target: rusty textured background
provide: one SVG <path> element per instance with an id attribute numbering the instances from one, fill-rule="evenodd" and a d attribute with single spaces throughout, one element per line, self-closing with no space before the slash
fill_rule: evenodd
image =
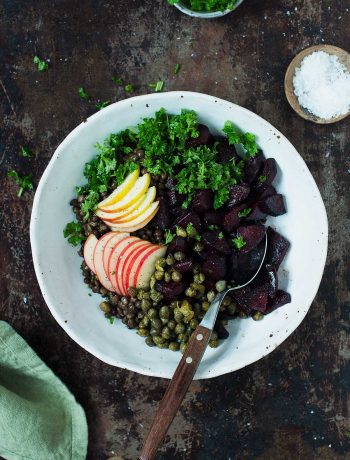
<path id="1" fill-rule="evenodd" d="M 193 383 L 158 458 L 163 460 L 178 459 L 219 460 L 240 459 L 279 460 L 339 459 L 350 458 L 350 390 L 349 256 L 350 118 L 333 126 L 317 126 L 299 119 L 287 105 L 283 90 L 284 72 L 293 55 L 308 45 L 327 43 L 350 49 L 350 2 L 342 0 L 247 0 L 236 12 L 218 20 L 206 21 L 190 19 L 162 0 L 0 0 L 0 168 L 0 273 L 1 289 L 0 316 L 16 328 L 40 356 L 68 386 L 86 410 L 90 428 L 89 460 L 104 460 L 111 457 L 134 459 L 167 382 L 113 368 L 99 361 L 80 348 L 58 326 L 46 307 L 37 284 L 32 265 L 28 231 L 33 193 L 26 193 L 23 199 L 16 198 L 17 186 L 5 176 L 8 169 L 34 173 L 36 184 L 56 147 L 77 124 L 94 111 L 97 99 L 117 101 L 126 95 L 112 83 L 111 76 L 119 75 L 135 85 L 137 94 L 145 93 L 149 82 L 164 78 L 166 90 L 183 89 L 209 93 L 241 104 L 267 119 L 287 136 L 301 153 L 315 177 L 326 205 L 330 224 L 329 256 L 321 288 L 306 319 L 295 333 L 271 355 L 241 371 L 212 380 Z M 37 72 L 31 60 L 35 54 L 50 59 L 50 69 L 44 73 Z M 80 100 L 76 91 L 83 85 L 95 100 L 90 103 Z M 21 145 L 27 145 L 35 152 L 32 160 L 21 158 L 18 153 Z M 182 66 L 180 73 L 174 77 L 173 68 L 178 61 Z"/>

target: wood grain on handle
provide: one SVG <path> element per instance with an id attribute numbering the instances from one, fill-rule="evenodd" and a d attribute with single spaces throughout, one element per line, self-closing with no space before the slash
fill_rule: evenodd
<path id="1" fill-rule="evenodd" d="M 193 378 L 206 348 L 212 331 L 199 325 L 195 330 L 185 352 L 161 401 L 139 457 L 140 460 L 152 460 L 163 440 L 177 412 Z"/>

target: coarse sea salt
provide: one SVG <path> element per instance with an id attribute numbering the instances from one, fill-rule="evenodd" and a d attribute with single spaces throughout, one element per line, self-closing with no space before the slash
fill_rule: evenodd
<path id="1" fill-rule="evenodd" d="M 350 110 L 350 74 L 345 66 L 340 62 L 338 57 L 327 53 L 323 51 L 315 51 L 303 59 L 299 68 L 297 68 L 293 79 L 294 91 L 300 105 L 316 116 L 323 119 L 329 119 L 347 114 Z"/>

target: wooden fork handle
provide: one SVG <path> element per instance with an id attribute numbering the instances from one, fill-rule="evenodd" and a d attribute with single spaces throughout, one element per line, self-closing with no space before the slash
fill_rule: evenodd
<path id="1" fill-rule="evenodd" d="M 180 406 L 198 367 L 208 343 L 212 331 L 202 326 L 198 326 L 194 332 L 183 355 L 157 410 L 152 424 L 143 446 L 139 459 L 142 460 L 152 460 L 164 439 L 167 432 Z"/>

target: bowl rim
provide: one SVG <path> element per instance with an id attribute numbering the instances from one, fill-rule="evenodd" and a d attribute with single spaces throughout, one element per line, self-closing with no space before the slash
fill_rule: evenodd
<path id="1" fill-rule="evenodd" d="M 320 219 L 322 223 L 323 235 L 322 257 L 319 265 L 322 269 L 320 278 L 309 295 L 310 301 L 305 306 L 305 311 L 296 316 L 296 321 L 290 325 L 289 333 L 276 343 L 276 345 L 263 353 L 257 359 L 253 357 L 246 360 L 243 365 L 233 362 L 224 370 L 206 371 L 205 376 L 201 376 L 200 379 L 213 378 L 238 370 L 258 361 L 270 353 L 281 344 L 295 331 L 307 314 L 319 288 L 321 282 L 327 256 L 328 242 L 328 221 L 326 211 L 322 197 L 315 181 L 304 160 L 287 138 L 266 120 L 253 112 L 237 104 L 207 94 L 189 91 L 170 91 L 172 92 L 156 93 L 135 96 L 116 102 L 93 114 L 71 131 L 57 147 L 48 164 L 40 180 L 34 197 L 30 225 L 30 239 L 35 273 L 44 299 L 51 313 L 57 322 L 72 339 L 84 349 L 102 361 L 113 366 L 150 376 L 164 378 L 172 378 L 165 372 L 152 370 L 146 366 L 142 366 L 127 362 L 114 359 L 94 348 L 92 344 L 85 338 L 80 336 L 65 322 L 64 318 L 56 308 L 54 299 L 46 289 L 45 277 L 41 270 L 39 262 L 40 242 L 36 231 L 39 209 L 38 205 L 49 175 L 57 159 L 61 153 L 75 136 L 79 135 L 89 120 L 93 120 L 107 116 L 113 110 L 116 105 L 123 106 L 128 106 L 136 101 L 145 102 L 162 97 L 166 98 L 170 95 L 181 100 L 185 95 L 212 101 L 232 108 L 237 108 L 258 119 L 273 129 L 277 136 L 284 138 L 290 145 L 299 160 L 307 169 L 309 182 L 313 189 L 314 196 L 316 195 L 320 204 Z M 199 378 L 195 376 L 195 380 Z"/>
<path id="2" fill-rule="evenodd" d="M 202 12 L 194 11 L 187 7 L 183 5 L 181 0 L 174 4 L 174 5 L 178 10 L 187 15 L 192 17 L 206 19 L 211 19 L 221 17 L 226 15 L 234 11 L 244 0 L 237 0 L 237 2 L 234 6 L 233 9 L 227 9 L 223 11 Z"/>

